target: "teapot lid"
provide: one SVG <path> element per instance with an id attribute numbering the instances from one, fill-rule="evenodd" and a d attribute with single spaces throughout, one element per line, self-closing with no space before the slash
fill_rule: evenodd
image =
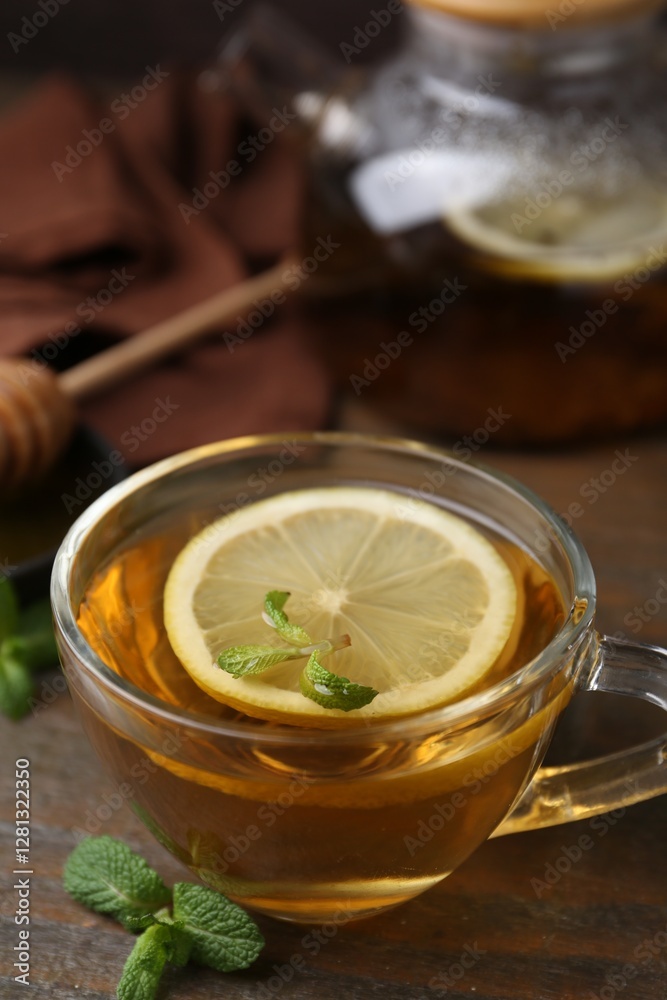
<path id="1" fill-rule="evenodd" d="M 665 0 L 410 0 L 415 4 L 462 17 L 499 25 L 553 28 L 561 23 L 579 24 L 596 20 L 607 20 L 640 14 L 645 11 L 657 9 L 665 5 Z"/>

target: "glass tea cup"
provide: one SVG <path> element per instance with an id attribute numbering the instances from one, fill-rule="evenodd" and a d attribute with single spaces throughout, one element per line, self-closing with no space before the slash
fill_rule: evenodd
<path id="1" fill-rule="evenodd" d="M 89 740 L 139 816 L 159 841 L 207 884 L 251 908 L 289 921 L 318 922 L 367 916 L 403 902 L 444 879 L 488 837 L 580 819 L 638 802 L 667 790 L 664 737 L 629 750 L 566 767 L 540 768 L 559 714 L 578 691 L 605 691 L 636 696 L 667 708 L 667 652 L 659 648 L 601 637 L 595 630 L 595 582 L 590 562 L 580 543 L 543 501 L 511 478 L 459 460 L 443 450 L 412 442 L 342 432 L 242 438 L 197 448 L 139 472 L 95 502 L 72 527 L 57 556 L 52 581 L 52 599 L 63 670 Z M 520 594 L 519 613 L 528 641 L 517 641 L 513 665 L 484 688 L 454 703 L 386 721 L 362 718 L 341 729 L 319 729 L 262 722 L 228 709 L 199 690 L 174 658 L 162 622 L 162 589 L 173 559 L 186 541 L 208 524 L 266 497 L 297 489 L 344 485 L 395 491 L 399 518 L 416 498 L 446 508 L 471 522 L 529 577 L 542 582 Z M 557 599 L 546 619 L 538 599 L 548 585 Z"/>

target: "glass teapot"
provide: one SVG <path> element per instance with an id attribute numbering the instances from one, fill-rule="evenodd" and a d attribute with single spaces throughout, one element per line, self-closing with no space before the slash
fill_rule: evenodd
<path id="1" fill-rule="evenodd" d="M 385 422 L 452 437 L 470 434 L 494 417 L 497 442 L 554 442 L 637 429 L 667 418 L 667 48 L 661 4 L 655 0 L 415 0 L 403 11 L 397 2 L 373 11 L 340 46 L 345 72 L 294 32 L 276 30 L 263 19 L 248 51 L 254 63 L 254 98 L 288 100 L 299 117 L 301 146 L 309 169 L 301 235 L 304 251 L 323 235 L 337 248 L 301 290 L 320 348 L 350 401 Z M 357 65 L 357 55 L 367 56 L 391 22 L 404 17 L 401 45 L 377 65 Z"/>

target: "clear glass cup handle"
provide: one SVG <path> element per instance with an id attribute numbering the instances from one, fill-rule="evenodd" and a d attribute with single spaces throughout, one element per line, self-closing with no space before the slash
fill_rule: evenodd
<path id="1" fill-rule="evenodd" d="M 620 809 L 667 792 L 667 731 L 666 734 L 631 749 L 568 766 L 540 768 L 508 817 L 493 833 L 493 837 L 579 820 Z M 579 690 L 599 691 L 638 697 L 649 701 L 667 710 L 667 650 L 659 647 L 607 638 L 600 639 L 599 653 L 588 674 L 579 678 Z"/>

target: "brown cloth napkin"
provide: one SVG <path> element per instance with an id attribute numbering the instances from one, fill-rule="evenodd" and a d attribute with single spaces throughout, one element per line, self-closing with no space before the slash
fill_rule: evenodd
<path id="1" fill-rule="evenodd" d="M 64 77 L 44 80 L 0 125 L 0 354 L 32 356 L 35 364 L 61 368 L 197 303 L 275 262 L 297 239 L 300 181 L 298 164 L 277 120 L 269 142 L 251 159 L 262 123 L 248 122 L 230 97 L 205 89 L 200 78 L 150 66 L 142 80 L 113 96 L 95 100 Z M 326 421 L 330 393 L 323 369 L 311 353 L 298 315 L 287 305 L 240 344 L 223 336 L 236 333 L 238 320 L 179 355 L 82 405 L 82 418 L 100 431 L 136 467 L 191 446 L 239 434 L 317 428 Z M 152 419 L 157 407 L 163 420 Z"/>

